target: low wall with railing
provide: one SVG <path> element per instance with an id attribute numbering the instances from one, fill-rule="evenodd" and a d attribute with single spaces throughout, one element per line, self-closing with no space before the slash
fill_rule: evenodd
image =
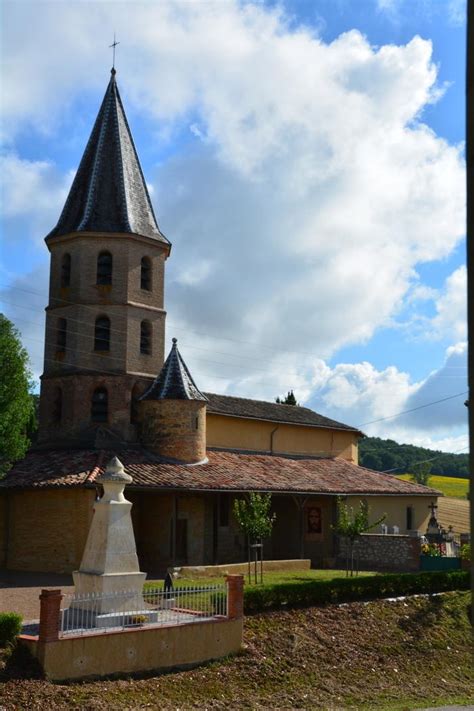
<path id="1" fill-rule="evenodd" d="M 146 672 L 194 665 L 237 652 L 241 648 L 243 621 L 243 577 L 229 574 L 223 586 L 207 586 L 168 591 L 146 590 L 140 595 L 125 592 L 111 596 L 63 596 L 59 590 L 43 591 L 40 597 L 41 611 L 38 634 L 22 635 L 19 640 L 38 658 L 48 678 L 57 681 L 62 680 Z"/>

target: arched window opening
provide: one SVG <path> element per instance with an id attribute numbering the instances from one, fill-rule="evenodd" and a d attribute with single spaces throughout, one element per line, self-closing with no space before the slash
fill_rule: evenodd
<path id="1" fill-rule="evenodd" d="M 57 387 L 54 394 L 52 410 L 52 419 L 53 423 L 60 423 L 62 418 L 62 389 L 59 387 Z"/>
<path id="2" fill-rule="evenodd" d="M 92 397 L 91 408 L 91 422 L 107 422 L 108 418 L 108 394 L 106 388 L 101 387 L 94 390 Z"/>
<path id="3" fill-rule="evenodd" d="M 64 318 L 59 318 L 57 324 L 56 346 L 57 352 L 64 353 L 66 349 L 67 335 L 67 320 Z"/>
<path id="4" fill-rule="evenodd" d="M 130 422 L 132 424 L 138 424 L 138 402 L 139 398 L 142 393 L 142 387 L 138 383 L 134 385 L 132 390 L 131 397 Z"/>
<path id="5" fill-rule="evenodd" d="M 97 285 L 112 285 L 112 256 L 110 252 L 104 251 L 99 254 L 97 262 Z"/>
<path id="6" fill-rule="evenodd" d="M 96 319 L 95 323 L 94 346 L 95 351 L 110 351 L 110 319 L 105 316 L 101 316 Z"/>
<path id="7" fill-rule="evenodd" d="M 151 291 L 152 289 L 152 269 L 151 260 L 147 257 L 143 257 L 141 260 L 141 289 Z"/>
<path id="8" fill-rule="evenodd" d="M 63 255 L 61 265 L 61 287 L 66 288 L 70 286 L 71 272 L 71 255 L 67 253 Z"/>
<path id="9" fill-rule="evenodd" d="M 140 329 L 140 353 L 146 355 L 150 355 L 152 348 L 152 329 L 151 324 L 147 321 L 142 321 Z"/>

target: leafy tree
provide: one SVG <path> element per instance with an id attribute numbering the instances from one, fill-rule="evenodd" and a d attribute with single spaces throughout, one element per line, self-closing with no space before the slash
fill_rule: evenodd
<path id="1" fill-rule="evenodd" d="M 275 402 L 279 404 L 283 404 L 295 406 L 298 406 L 298 403 L 295 397 L 293 390 L 289 390 L 285 398 L 281 398 L 278 396 L 276 397 Z"/>
<path id="2" fill-rule="evenodd" d="M 426 461 L 424 462 L 420 462 L 412 466 L 411 471 L 411 476 L 414 481 L 419 484 L 427 486 L 428 484 L 431 473 L 431 462 Z"/>
<path id="3" fill-rule="evenodd" d="M 271 513 L 271 494 L 263 494 L 251 492 L 248 499 L 236 499 L 234 502 L 234 514 L 241 529 L 247 537 L 248 543 L 248 566 L 249 583 L 251 579 L 250 565 L 251 551 L 251 545 L 262 545 L 262 540 L 269 537 L 271 534 L 276 515 Z M 263 581 L 263 549 L 259 548 L 262 552 L 261 559 L 260 573 L 261 581 Z M 257 555 L 255 558 L 255 582 L 257 582 Z"/>
<path id="4" fill-rule="evenodd" d="M 378 438 L 365 437 L 359 442 L 359 460 L 361 465 L 378 471 L 393 470 L 394 474 L 409 472 L 417 463 L 430 459 L 432 460 L 431 474 L 465 478 L 469 478 L 469 455 L 465 453 L 448 453 L 406 444 L 399 444 L 392 440 L 385 440 Z"/>
<path id="5" fill-rule="evenodd" d="M 369 523 L 369 507 L 367 501 L 361 500 L 359 504 L 359 510 L 355 512 L 353 507 L 348 505 L 340 498 L 338 498 L 337 505 L 337 523 L 333 528 L 337 535 L 347 540 L 348 546 L 346 554 L 346 575 L 354 576 L 354 547 L 356 542 L 361 535 L 371 530 L 383 522 L 387 518 L 385 514 L 374 522 Z"/>
<path id="6" fill-rule="evenodd" d="M 13 325 L 4 315 L 0 313 L 0 370 L 1 374 L 0 385 L 0 476 L 4 475 L 15 461 L 24 456 L 29 444 L 28 433 L 35 429 L 35 418 L 33 398 L 30 393 L 31 383 L 31 376 L 28 355 L 21 343 L 18 332 Z"/>

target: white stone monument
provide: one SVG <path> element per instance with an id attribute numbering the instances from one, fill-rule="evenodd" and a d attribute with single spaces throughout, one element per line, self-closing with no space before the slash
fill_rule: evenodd
<path id="1" fill-rule="evenodd" d="M 104 473 L 96 480 L 104 489 L 104 496 L 94 504 L 94 513 L 80 567 L 78 571 L 73 572 L 76 596 L 87 596 L 93 592 L 97 597 L 95 609 L 97 613 L 106 613 L 112 610 L 128 610 L 131 602 L 136 605 L 142 598 L 142 591 L 146 573 L 140 572 L 131 517 L 132 504 L 124 498 L 124 485 L 132 483 L 132 477 L 125 473 L 123 465 L 116 456 L 108 464 Z M 73 607 L 84 607 L 80 602 L 75 602 Z M 126 595 L 117 595 L 125 590 Z"/>

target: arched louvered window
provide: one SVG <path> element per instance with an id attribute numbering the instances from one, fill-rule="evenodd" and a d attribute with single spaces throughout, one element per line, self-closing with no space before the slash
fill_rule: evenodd
<path id="1" fill-rule="evenodd" d="M 150 355 L 152 348 L 152 328 L 151 324 L 147 321 L 142 321 L 140 327 L 140 353 L 146 355 Z"/>
<path id="2" fill-rule="evenodd" d="M 107 422 L 108 418 L 108 394 L 106 388 L 100 387 L 94 390 L 91 403 L 91 422 Z"/>
<path id="3" fill-rule="evenodd" d="M 99 254 L 97 262 L 97 285 L 112 285 L 112 257 L 111 253 L 107 251 L 104 251 Z"/>
<path id="4" fill-rule="evenodd" d="M 52 409 L 51 414 L 53 423 L 57 424 L 61 422 L 62 416 L 62 401 L 63 397 L 62 394 L 62 390 L 59 386 L 55 390 L 52 405 Z"/>
<path id="5" fill-rule="evenodd" d="M 69 253 L 63 255 L 61 263 L 61 287 L 66 288 L 70 286 L 71 272 L 71 257 Z"/>
<path id="6" fill-rule="evenodd" d="M 143 389 L 137 382 L 133 388 L 131 393 L 130 414 L 130 424 L 137 424 L 138 420 L 138 402 L 139 398 L 143 391 Z"/>
<path id="7" fill-rule="evenodd" d="M 64 353 L 66 349 L 67 335 L 67 320 L 64 318 L 59 318 L 57 324 L 56 342 L 56 346 L 57 352 Z"/>
<path id="8" fill-rule="evenodd" d="M 100 316 L 96 318 L 95 324 L 94 345 L 94 351 L 110 351 L 110 319 L 106 316 Z"/>
<path id="9" fill-rule="evenodd" d="M 141 289 L 149 291 L 153 290 L 152 289 L 152 267 L 150 258 L 144 256 L 141 260 Z"/>

